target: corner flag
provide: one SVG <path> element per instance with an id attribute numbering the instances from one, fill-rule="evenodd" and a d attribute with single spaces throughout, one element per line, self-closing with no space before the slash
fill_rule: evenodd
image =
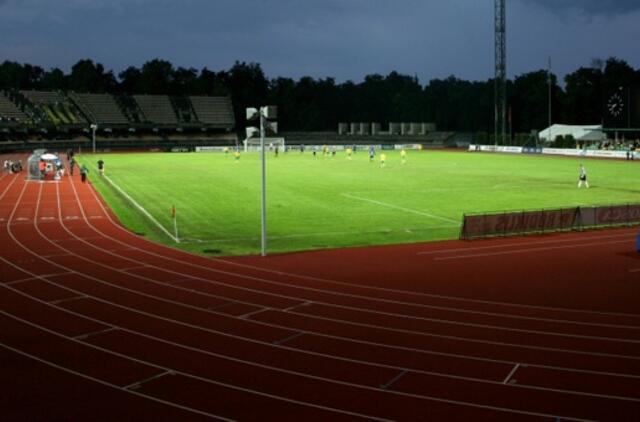
<path id="1" fill-rule="evenodd" d="M 174 204 L 171 209 L 171 216 L 173 220 L 174 224 L 174 229 L 175 241 L 178 243 L 180 243 L 178 235 L 178 231 L 176 213 L 176 208 Z"/>

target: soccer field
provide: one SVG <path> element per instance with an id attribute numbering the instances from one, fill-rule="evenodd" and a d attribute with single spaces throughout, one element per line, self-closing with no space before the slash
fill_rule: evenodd
<path id="1" fill-rule="evenodd" d="M 267 206 L 268 252 L 280 252 L 335 247 L 413 242 L 457 238 L 463 213 L 548 208 L 564 206 L 618 204 L 640 201 L 640 163 L 608 160 L 586 160 L 558 157 L 439 151 L 408 151 L 407 165 L 401 165 L 398 151 L 385 151 L 388 161 L 383 169 L 379 162 L 379 150 L 375 162 L 369 162 L 367 151 L 358 151 L 350 161 L 343 151 L 332 157 L 292 151 L 276 158 L 270 152 L 267 162 Z M 260 252 L 260 163 L 258 153 L 245 153 L 237 163 L 231 153 L 110 153 L 76 156 L 91 169 L 90 179 L 123 223 L 132 231 L 143 234 L 148 238 L 197 253 L 221 255 L 255 254 Z M 96 167 L 98 159 L 104 159 L 108 178 L 142 207 L 172 234 L 171 206 L 176 205 L 180 244 L 175 242 L 138 210 L 106 180 L 101 180 Z M 577 189 L 578 167 L 581 162 L 586 166 L 591 189 Z"/>

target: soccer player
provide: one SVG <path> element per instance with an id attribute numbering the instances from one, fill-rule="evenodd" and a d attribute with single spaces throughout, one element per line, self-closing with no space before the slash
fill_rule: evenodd
<path id="1" fill-rule="evenodd" d="M 385 167 L 386 155 L 387 154 L 382 153 L 380 156 L 380 165 L 381 167 Z"/>
<path id="2" fill-rule="evenodd" d="M 585 167 L 581 164 L 580 163 L 579 175 L 578 188 L 580 188 L 583 184 L 586 185 L 586 188 L 590 188 L 587 179 L 587 173 Z"/>
<path id="3" fill-rule="evenodd" d="M 375 150 L 374 146 L 370 146 L 369 149 L 369 159 L 371 163 L 374 159 L 375 154 Z"/>
<path id="4" fill-rule="evenodd" d="M 235 162 L 238 163 L 240 158 L 240 152 L 237 148 L 235 152 L 234 151 Z"/>
<path id="5" fill-rule="evenodd" d="M 348 158 L 348 160 L 352 160 L 352 155 L 353 151 L 352 148 L 347 148 L 346 150 Z"/>
<path id="6" fill-rule="evenodd" d="M 404 148 L 402 148 L 400 153 L 401 159 L 401 163 L 402 165 L 406 164 L 406 152 Z"/>

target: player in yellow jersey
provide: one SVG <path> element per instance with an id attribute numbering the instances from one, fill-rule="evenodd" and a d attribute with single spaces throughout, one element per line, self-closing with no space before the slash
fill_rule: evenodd
<path id="1" fill-rule="evenodd" d="M 236 150 L 234 154 L 236 164 L 238 161 L 239 163 L 240 155 L 240 151 L 238 150 Z"/>
<path id="2" fill-rule="evenodd" d="M 353 152 L 352 148 L 347 148 L 346 150 L 348 158 L 348 160 L 352 160 L 352 156 Z"/>
<path id="3" fill-rule="evenodd" d="M 381 167 L 385 167 L 386 155 L 387 154 L 383 153 L 380 156 L 380 165 Z"/>
<path id="4" fill-rule="evenodd" d="M 402 165 L 406 164 L 406 151 L 404 148 L 400 150 L 401 162 Z"/>

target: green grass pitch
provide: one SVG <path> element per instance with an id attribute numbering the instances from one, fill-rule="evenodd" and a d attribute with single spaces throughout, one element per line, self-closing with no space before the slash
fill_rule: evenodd
<path id="1" fill-rule="evenodd" d="M 583 160 L 575 158 L 440 151 L 408 151 L 407 164 L 401 166 L 399 151 L 385 151 L 388 163 L 381 169 L 378 150 L 375 162 L 369 162 L 366 150 L 358 151 L 350 161 L 341 150 L 335 157 L 318 155 L 315 159 L 308 150 L 303 154 L 293 150 L 276 158 L 269 152 L 267 163 L 267 207 L 268 249 L 270 253 L 333 247 L 400 243 L 457 238 L 463 213 L 548 208 L 564 206 L 618 204 L 640 202 L 640 163 L 608 160 Z M 143 233 L 147 238 L 197 253 L 221 255 L 255 254 L 260 252 L 260 165 L 258 153 L 243 153 L 237 164 L 231 153 L 110 153 L 97 155 L 85 154 L 77 157 L 91 169 L 90 179 L 125 225 L 134 232 Z M 180 244 L 175 243 L 137 210 L 97 174 L 96 161 L 101 158 L 105 161 L 106 175 L 173 234 L 171 207 L 176 206 Z M 591 189 L 577 189 L 578 163 L 585 163 Z"/>

